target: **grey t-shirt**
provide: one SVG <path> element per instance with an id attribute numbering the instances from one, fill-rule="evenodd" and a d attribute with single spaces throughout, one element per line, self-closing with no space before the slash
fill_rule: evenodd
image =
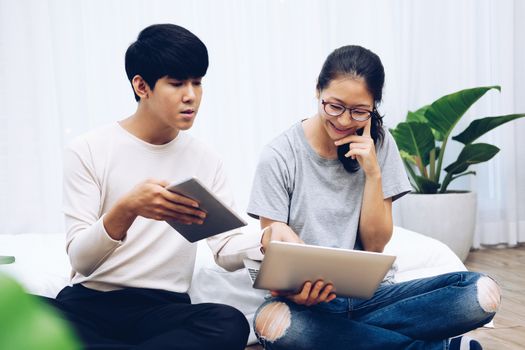
<path id="1" fill-rule="evenodd" d="M 355 173 L 348 173 L 338 159 L 327 159 L 318 155 L 307 142 L 301 122 L 299 122 L 273 140 L 264 148 L 256 171 L 247 213 L 254 218 L 262 217 L 287 223 L 307 244 L 350 249 L 359 248 L 356 243 L 361 206 L 366 176 L 361 168 Z M 396 199 L 410 191 L 411 187 L 406 174 L 395 141 L 385 127 L 385 137 L 381 146 L 376 146 L 376 153 L 382 176 L 382 186 L 384 198 Z"/>

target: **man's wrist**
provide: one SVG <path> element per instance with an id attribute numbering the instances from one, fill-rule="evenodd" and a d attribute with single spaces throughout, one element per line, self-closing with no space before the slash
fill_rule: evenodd
<path id="1" fill-rule="evenodd" d="M 123 198 L 117 202 L 113 208 L 104 216 L 103 224 L 107 234 L 114 240 L 123 240 L 125 237 L 129 228 L 137 217 L 138 216 L 125 198 Z"/>
<path id="2" fill-rule="evenodd" d="M 138 216 L 134 207 L 131 203 L 127 196 L 125 196 L 118 200 L 115 205 L 114 209 L 118 212 L 119 212 L 121 216 L 131 218 Z"/>

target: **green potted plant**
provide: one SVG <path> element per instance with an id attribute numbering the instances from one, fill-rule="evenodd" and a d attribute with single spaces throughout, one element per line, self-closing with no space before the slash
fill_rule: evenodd
<path id="1" fill-rule="evenodd" d="M 489 131 L 503 124 L 525 116 L 525 114 L 515 114 L 480 118 L 472 121 L 466 129 L 451 138 L 452 131 L 468 109 L 488 91 L 492 89 L 500 90 L 500 86 L 487 86 L 462 90 L 442 97 L 430 104 L 407 114 L 406 120 L 390 130 L 397 144 L 414 190 L 413 192 L 400 201 L 401 226 L 432 236 L 444 242 L 464 261 L 472 244 L 476 217 L 476 194 L 469 191 L 448 191 L 450 183 L 460 177 L 467 175 L 475 175 L 475 171 L 469 169 L 471 165 L 490 160 L 499 152 L 499 148 L 493 145 L 475 141 Z M 450 139 L 464 144 L 455 161 L 443 167 L 444 156 Z"/>

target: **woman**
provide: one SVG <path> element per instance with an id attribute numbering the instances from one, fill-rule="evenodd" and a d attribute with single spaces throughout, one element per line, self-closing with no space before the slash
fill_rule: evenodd
<path id="1" fill-rule="evenodd" d="M 318 110 L 315 116 L 297 123 L 265 147 L 256 173 L 248 210 L 250 215 L 260 219 L 261 226 L 266 229 L 262 239 L 263 249 L 271 239 L 369 251 L 382 252 L 392 235 L 392 202 L 411 190 L 395 142 L 384 125 L 376 107 L 381 103 L 384 80 L 384 69 L 378 56 L 366 49 L 358 46 L 346 46 L 338 49 L 328 56 L 319 75 L 317 86 Z M 257 311 L 254 327 L 260 342 L 268 349 L 404 349 L 482 349 L 478 342 L 466 337 L 450 338 L 479 327 L 492 319 L 500 303 L 499 287 L 490 277 L 470 272 L 458 272 L 394 285 L 391 273 L 370 300 L 338 297 L 332 292 L 333 286 L 322 281 L 307 281 L 298 294 L 288 294 L 276 291 Z"/>

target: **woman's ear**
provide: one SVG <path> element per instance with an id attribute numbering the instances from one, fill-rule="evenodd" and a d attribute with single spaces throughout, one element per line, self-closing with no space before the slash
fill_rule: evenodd
<path id="1" fill-rule="evenodd" d="M 150 90 L 149 86 L 143 78 L 139 75 L 135 75 L 132 80 L 133 90 L 134 88 L 135 93 L 139 96 L 141 100 L 149 97 L 149 94 Z"/>

